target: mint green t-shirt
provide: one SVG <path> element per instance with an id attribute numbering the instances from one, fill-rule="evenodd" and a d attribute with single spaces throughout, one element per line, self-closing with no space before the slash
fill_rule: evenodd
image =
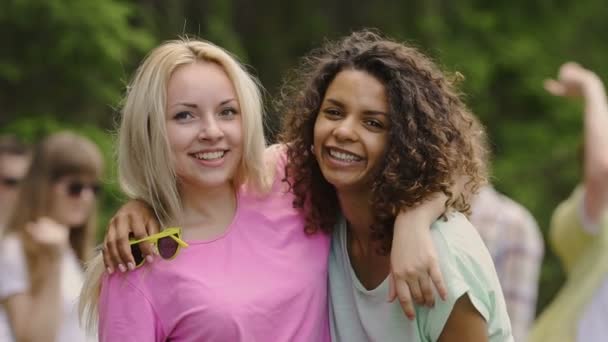
<path id="1" fill-rule="evenodd" d="M 365 289 L 356 276 L 347 253 L 346 236 L 346 225 L 343 219 L 338 223 L 334 232 L 329 262 L 329 299 L 332 340 L 336 342 L 379 341 L 409 341 L 414 342 L 437 341 L 447 321 L 457 299 L 466 293 L 475 307 L 487 322 L 489 341 L 494 342 L 513 341 L 510 324 L 502 291 L 490 256 L 477 231 L 462 213 L 450 213 L 447 221 L 439 220 L 432 225 L 431 232 L 448 292 L 448 300 L 442 301 L 436 293 L 435 308 L 416 306 L 416 319 L 411 321 L 404 315 L 398 301 L 391 303 L 387 302 L 388 292 L 388 279 L 384 280 L 377 288 L 370 290 Z"/>

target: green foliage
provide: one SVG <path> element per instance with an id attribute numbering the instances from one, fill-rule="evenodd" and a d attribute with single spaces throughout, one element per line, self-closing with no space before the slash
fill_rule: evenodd
<path id="1" fill-rule="evenodd" d="M 89 1 L 72 0 L 54 1 L 40 1 L 15 0 L 3 2 L 0 14 L 0 39 L 4 47 L 0 50 L 0 101 L 4 114 L 0 119 L 0 123 L 7 122 L 6 117 L 11 116 L 47 113 L 84 122 L 109 123 L 110 106 L 117 102 L 122 91 L 124 81 L 135 61 L 131 59 L 134 55 L 139 56 L 154 44 L 153 35 L 133 24 L 136 19 L 136 9 L 133 5 L 117 0 Z"/>

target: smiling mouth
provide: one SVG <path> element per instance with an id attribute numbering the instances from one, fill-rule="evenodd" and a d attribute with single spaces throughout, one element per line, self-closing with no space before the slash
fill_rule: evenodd
<path id="1" fill-rule="evenodd" d="M 328 154 L 333 158 L 342 162 L 352 163 L 361 161 L 364 159 L 363 158 L 355 154 L 350 153 L 342 150 L 337 150 L 333 148 L 327 148 Z"/>
<path id="2" fill-rule="evenodd" d="M 201 152 L 192 154 L 190 155 L 199 160 L 211 161 L 220 159 L 224 157 L 227 152 L 228 151 L 215 151 L 211 152 Z"/>

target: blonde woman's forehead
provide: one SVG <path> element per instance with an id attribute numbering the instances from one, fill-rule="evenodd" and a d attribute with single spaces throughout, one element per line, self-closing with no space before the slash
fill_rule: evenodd
<path id="1" fill-rule="evenodd" d="M 170 108 L 182 104 L 196 105 L 198 107 L 215 107 L 223 103 L 232 102 L 233 105 L 238 104 L 238 100 L 234 85 L 232 81 L 222 67 L 216 63 L 200 61 L 199 62 L 183 65 L 176 68 L 169 79 L 167 87 L 167 107 Z"/>

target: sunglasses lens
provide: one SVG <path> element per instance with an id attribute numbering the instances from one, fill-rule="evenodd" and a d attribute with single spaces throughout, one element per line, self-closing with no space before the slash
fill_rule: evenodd
<path id="1" fill-rule="evenodd" d="M 81 183 L 75 182 L 68 184 L 68 194 L 75 197 L 80 195 L 84 187 L 85 186 Z"/>
<path id="2" fill-rule="evenodd" d="M 135 263 L 136 267 L 137 266 L 141 265 L 144 261 L 144 257 L 142 252 L 140 248 L 139 249 L 139 244 L 134 244 L 130 246 L 131 248 L 131 253 L 134 259 Z"/>
<path id="3" fill-rule="evenodd" d="M 169 237 L 164 237 L 160 239 L 159 239 L 157 243 L 157 245 L 158 251 L 160 256 L 165 259 L 169 259 L 173 257 L 177 252 L 178 248 L 178 244 L 173 238 Z"/>
<path id="4" fill-rule="evenodd" d="M 101 190 L 101 186 L 99 184 L 95 184 L 91 186 L 92 192 L 93 190 L 94 195 L 96 195 L 96 196 L 100 194 Z"/>
<path id="5" fill-rule="evenodd" d="M 8 187 L 17 187 L 20 183 L 21 180 L 17 178 L 7 177 L 2 179 L 3 184 Z"/>

